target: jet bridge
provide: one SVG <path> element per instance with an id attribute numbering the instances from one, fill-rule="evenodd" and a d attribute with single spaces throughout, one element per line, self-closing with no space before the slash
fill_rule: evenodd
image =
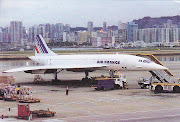
<path id="1" fill-rule="evenodd" d="M 152 71 L 148 71 L 152 74 L 153 77 L 158 79 L 160 82 L 165 83 L 165 82 L 168 83 L 173 83 L 177 80 L 175 80 L 175 76 L 167 69 L 165 70 L 158 70 L 154 71 L 156 70 Z M 148 58 L 156 63 L 161 65 L 164 66 L 154 55 L 150 54 L 137 54 L 137 56 L 143 56 L 148 57 Z"/>

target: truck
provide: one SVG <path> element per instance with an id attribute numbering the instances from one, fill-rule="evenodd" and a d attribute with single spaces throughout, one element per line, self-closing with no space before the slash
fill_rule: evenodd
<path id="1" fill-rule="evenodd" d="M 125 75 L 121 74 L 120 75 L 116 75 L 116 76 L 112 78 L 110 77 L 96 78 L 95 80 L 96 84 L 92 86 L 94 87 L 92 88 L 95 88 L 97 90 L 103 90 L 118 89 L 123 89 L 121 88 L 127 89 L 128 87 L 127 88 L 127 83 Z"/>

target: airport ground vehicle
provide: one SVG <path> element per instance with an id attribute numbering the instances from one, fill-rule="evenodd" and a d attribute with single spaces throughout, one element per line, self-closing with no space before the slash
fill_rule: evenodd
<path id="1" fill-rule="evenodd" d="M 20 103 L 22 104 L 18 104 L 18 118 L 22 118 L 27 119 L 29 118 L 29 120 L 33 118 L 32 117 L 36 116 L 37 117 L 51 117 L 55 115 L 57 113 L 49 110 L 50 109 L 46 110 L 37 110 L 31 111 L 30 108 L 29 104 L 24 104 Z"/>
<path id="2" fill-rule="evenodd" d="M 150 90 L 154 91 L 154 93 L 170 92 L 179 93 L 180 93 L 180 86 L 179 79 L 174 76 L 168 69 L 164 69 L 166 70 L 162 70 L 156 71 L 158 70 L 149 71 L 152 75 L 153 76 L 149 79 L 150 85 L 151 83 Z M 145 56 L 149 58 L 151 60 L 155 62 L 160 65 L 164 66 L 154 55 L 148 54 L 139 54 L 139 56 Z M 156 82 L 155 80 L 156 78 Z M 145 80 L 144 82 L 146 82 Z"/>
<path id="3" fill-rule="evenodd" d="M 151 85 L 150 89 L 156 93 L 169 92 L 180 93 L 180 84 L 178 83 L 151 83 Z"/>
<path id="4" fill-rule="evenodd" d="M 127 82 L 125 76 L 126 75 L 121 74 L 117 76 L 116 76 L 113 78 L 106 77 L 104 78 L 99 78 L 95 79 L 96 83 L 93 88 L 95 88 L 97 90 L 102 90 L 117 89 L 121 89 L 119 88 L 123 89 L 121 88 L 127 89 Z"/>
<path id="5" fill-rule="evenodd" d="M 138 81 L 138 85 L 142 88 L 140 89 L 146 89 L 144 88 L 148 89 L 151 83 L 149 78 L 141 77 Z"/>
<path id="6" fill-rule="evenodd" d="M 32 111 L 32 114 L 37 116 L 38 117 L 51 117 L 55 115 L 57 113 L 55 112 L 49 111 L 49 108 L 46 112 L 46 110 L 36 110 Z"/>

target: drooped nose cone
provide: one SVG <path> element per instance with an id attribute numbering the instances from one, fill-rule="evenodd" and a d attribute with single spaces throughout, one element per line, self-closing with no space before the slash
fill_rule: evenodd
<path id="1" fill-rule="evenodd" d="M 151 67 L 155 70 L 166 70 L 169 69 L 161 65 L 154 63 L 153 62 L 153 67 Z"/>

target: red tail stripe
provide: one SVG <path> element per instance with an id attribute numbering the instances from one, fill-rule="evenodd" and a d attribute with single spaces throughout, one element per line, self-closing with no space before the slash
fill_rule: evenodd
<path id="1" fill-rule="evenodd" d="M 38 54 L 39 52 L 39 51 L 36 45 L 35 48 L 35 49 Z"/>

